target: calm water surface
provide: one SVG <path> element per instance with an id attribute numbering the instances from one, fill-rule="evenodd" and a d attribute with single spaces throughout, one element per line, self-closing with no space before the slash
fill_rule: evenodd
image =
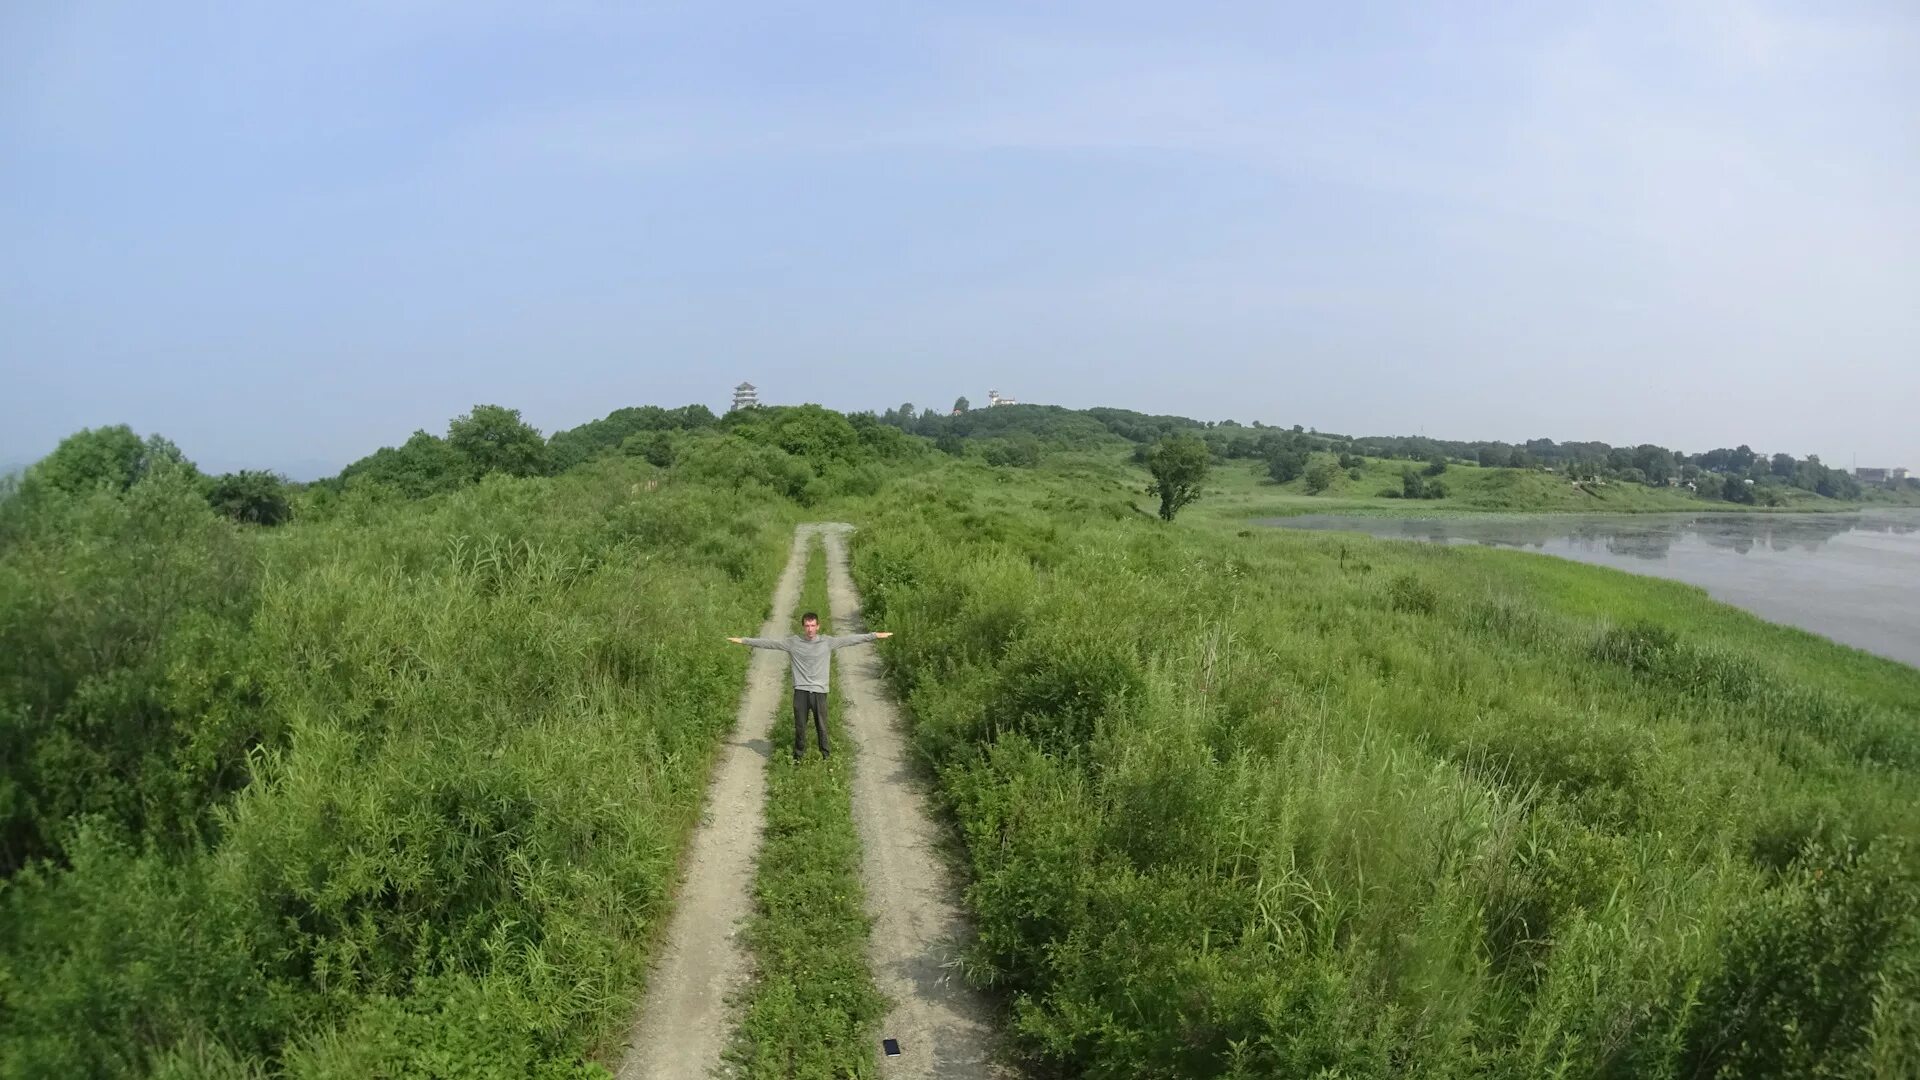
<path id="1" fill-rule="evenodd" d="M 1541 515 L 1517 517 L 1397 518 L 1319 515 L 1264 520 L 1261 524 L 1292 528 L 1360 532 L 1379 537 L 1520 548 L 1699 585 L 1718 599 L 1770 619 L 1816 632 L 1838 641 L 1920 667 L 1920 511 L 1894 510 L 1845 514 Z"/>

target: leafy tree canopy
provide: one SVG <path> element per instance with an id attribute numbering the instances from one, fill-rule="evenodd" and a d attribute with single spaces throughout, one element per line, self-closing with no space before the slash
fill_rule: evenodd
<path id="1" fill-rule="evenodd" d="M 523 421 L 518 410 L 496 405 L 476 405 L 472 411 L 453 420 L 449 425 L 447 443 L 465 463 L 471 475 L 476 478 L 495 472 L 524 477 L 546 474 L 549 464 L 546 440 L 537 429 Z"/>
<path id="2" fill-rule="evenodd" d="M 1307 469 L 1305 486 L 1308 494 L 1318 494 L 1327 490 L 1333 483 L 1339 472 L 1336 462 L 1325 459 L 1316 462 Z"/>
<path id="3" fill-rule="evenodd" d="M 215 511 L 240 523 L 267 526 L 279 525 L 290 519 L 292 512 L 285 481 L 277 475 L 268 471 L 244 470 L 219 476 L 209 483 L 207 499 Z"/>
<path id="4" fill-rule="evenodd" d="M 195 477 L 199 473 L 173 443 L 157 434 L 143 439 L 125 424 L 92 429 L 86 429 L 67 437 L 47 456 L 29 470 L 31 482 L 74 495 L 104 486 L 115 491 L 125 491 L 152 472 L 179 469 Z"/>
<path id="5" fill-rule="evenodd" d="M 375 484 L 387 487 L 407 497 L 416 499 L 457 488 L 469 478 L 463 462 L 445 440 L 423 431 L 416 431 L 400 448 L 386 447 L 346 467 L 339 480 L 348 485 Z"/>
<path id="6" fill-rule="evenodd" d="M 1211 455 L 1204 441 L 1193 435 L 1177 435 L 1156 443 L 1148 455 L 1147 467 L 1154 480 L 1149 492 L 1160 497 L 1159 515 L 1162 520 L 1171 522 L 1180 510 L 1197 499 L 1211 464 Z"/>
<path id="7" fill-rule="evenodd" d="M 733 433 L 748 441 L 771 446 L 805 459 L 819 472 L 837 464 L 855 464 L 864 458 L 860 434 L 846 416 L 818 405 L 809 404 L 798 406 L 776 406 L 757 409 L 733 426 Z"/>
<path id="8" fill-rule="evenodd" d="M 694 404 L 673 409 L 650 405 L 617 409 L 604 418 L 554 433 L 548 443 L 554 472 L 563 471 L 593 457 L 622 447 L 631 436 L 644 432 L 703 430 L 715 426 L 719 421 L 706 405 Z"/>

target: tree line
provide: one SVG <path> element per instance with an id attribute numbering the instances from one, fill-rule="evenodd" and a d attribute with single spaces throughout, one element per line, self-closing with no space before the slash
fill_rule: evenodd
<path id="1" fill-rule="evenodd" d="M 1327 489 L 1342 470 L 1356 476 L 1365 458 L 1406 461 L 1400 497 L 1443 498 L 1447 485 L 1437 478 L 1449 463 L 1554 472 L 1578 483 L 1608 482 L 1687 487 L 1701 497 L 1743 504 L 1779 504 L 1787 488 L 1835 499 L 1859 499 L 1862 485 L 1846 471 L 1825 466 L 1816 455 L 1763 454 L 1746 445 L 1691 454 L 1653 444 L 1629 446 L 1538 438 L 1520 444 L 1407 437 L 1351 436 L 1305 428 L 1218 421 L 1103 407 L 1078 410 L 1046 405 L 1015 405 L 974 410 L 963 396 L 946 412 L 907 403 L 879 412 L 839 413 L 816 406 L 755 406 L 718 415 L 704 405 L 631 407 L 547 436 L 506 405 L 482 404 L 451 420 L 442 435 L 419 430 L 398 446 L 383 447 L 323 480 L 300 486 L 264 469 L 205 476 L 163 436 L 143 437 L 124 425 L 82 430 L 10 483 L 29 493 L 36 485 L 71 492 L 101 484 L 124 491 L 152 469 L 183 469 L 217 511 L 241 523 L 269 526 L 288 521 L 301 488 L 322 500 L 365 488 L 417 499 L 454 490 L 494 473 L 520 477 L 556 475 L 602 455 L 641 457 L 657 467 L 686 466 L 695 474 L 736 476 L 811 502 L 836 490 L 870 490 L 882 481 L 873 465 L 934 449 L 1004 467 L 1036 467 L 1050 453 L 1132 444 L 1134 463 L 1147 467 L 1158 446 L 1174 438 L 1190 439 L 1164 460 L 1188 461 L 1196 444 L 1214 461 L 1255 460 L 1277 484 L 1301 478 L 1310 492 Z"/>
<path id="2" fill-rule="evenodd" d="M 1608 481 L 1659 486 L 1689 486 L 1702 497 L 1738 503 L 1778 502 L 1781 488 L 1794 488 L 1828 498 L 1855 499 L 1863 493 L 1859 481 L 1845 470 L 1826 466 L 1817 455 L 1763 454 L 1745 444 L 1691 453 L 1649 443 L 1620 447 L 1599 441 L 1558 442 L 1542 437 L 1516 444 L 1496 440 L 1460 441 L 1414 436 L 1351 436 L 1305 428 L 1216 421 L 1103 407 L 1075 410 L 1058 406 L 1017 405 L 972 411 L 963 397 L 952 411 L 918 410 L 909 402 L 878 415 L 877 421 L 932 440 L 951 453 L 961 453 L 967 440 L 1027 441 L 1038 450 L 1083 449 L 1124 441 L 1135 445 L 1134 462 L 1144 465 L 1153 445 L 1176 436 L 1191 436 L 1204 444 L 1213 459 L 1263 461 L 1276 482 L 1289 482 L 1307 474 L 1314 454 L 1333 454 L 1336 468 L 1351 469 L 1350 461 L 1370 458 L 1418 463 L 1406 497 L 1434 497 L 1426 480 L 1438 473 L 1418 471 L 1436 462 L 1552 472 L 1580 482 Z"/>

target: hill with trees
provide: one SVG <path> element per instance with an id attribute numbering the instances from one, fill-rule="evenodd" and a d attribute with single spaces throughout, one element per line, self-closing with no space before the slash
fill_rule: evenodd
<path id="1" fill-rule="evenodd" d="M 1563 442 L 1542 438 L 1515 444 L 1498 441 L 1455 441 L 1416 437 L 1350 436 L 1302 428 L 1206 421 L 1113 408 L 1069 409 L 1056 406 L 1015 405 L 943 414 L 906 405 L 878 415 L 878 421 L 931 440 L 951 454 L 976 444 L 984 455 L 990 448 L 1018 442 L 1028 447 L 1027 459 L 1046 453 L 1087 451 L 1109 446 L 1133 448 L 1135 462 L 1143 464 L 1152 445 L 1180 434 L 1200 438 L 1216 460 L 1264 464 L 1274 482 L 1284 484 L 1304 476 L 1316 455 L 1332 462 L 1314 481 L 1315 493 L 1334 487 L 1334 470 L 1349 471 L 1362 459 L 1412 463 L 1418 483 L 1402 483 L 1399 494 L 1410 499 L 1444 497 L 1446 481 L 1425 482 L 1434 461 L 1492 469 L 1548 473 L 1590 491 L 1609 484 L 1684 492 L 1685 500 L 1665 500 L 1671 506 L 1684 506 L 1695 500 L 1737 506 L 1785 506 L 1808 497 L 1845 502 L 1888 495 L 1920 496 L 1920 477 L 1898 485 L 1863 485 L 1846 471 L 1825 465 L 1816 455 L 1764 454 L 1745 445 L 1689 453 L 1651 444 L 1615 446 L 1599 441 Z M 1563 499 L 1543 499 L 1537 509 L 1563 509 Z M 1522 500 L 1510 498 L 1502 509 L 1528 509 Z M 1509 490 L 1527 490 L 1531 485 L 1510 482 Z"/>

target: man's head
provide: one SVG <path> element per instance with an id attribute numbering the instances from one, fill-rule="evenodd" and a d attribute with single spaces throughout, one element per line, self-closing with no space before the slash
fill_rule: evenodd
<path id="1" fill-rule="evenodd" d="M 820 624 L 818 615 L 813 612 L 806 612 L 802 618 L 802 628 L 805 636 L 809 641 L 817 638 L 819 632 Z"/>

